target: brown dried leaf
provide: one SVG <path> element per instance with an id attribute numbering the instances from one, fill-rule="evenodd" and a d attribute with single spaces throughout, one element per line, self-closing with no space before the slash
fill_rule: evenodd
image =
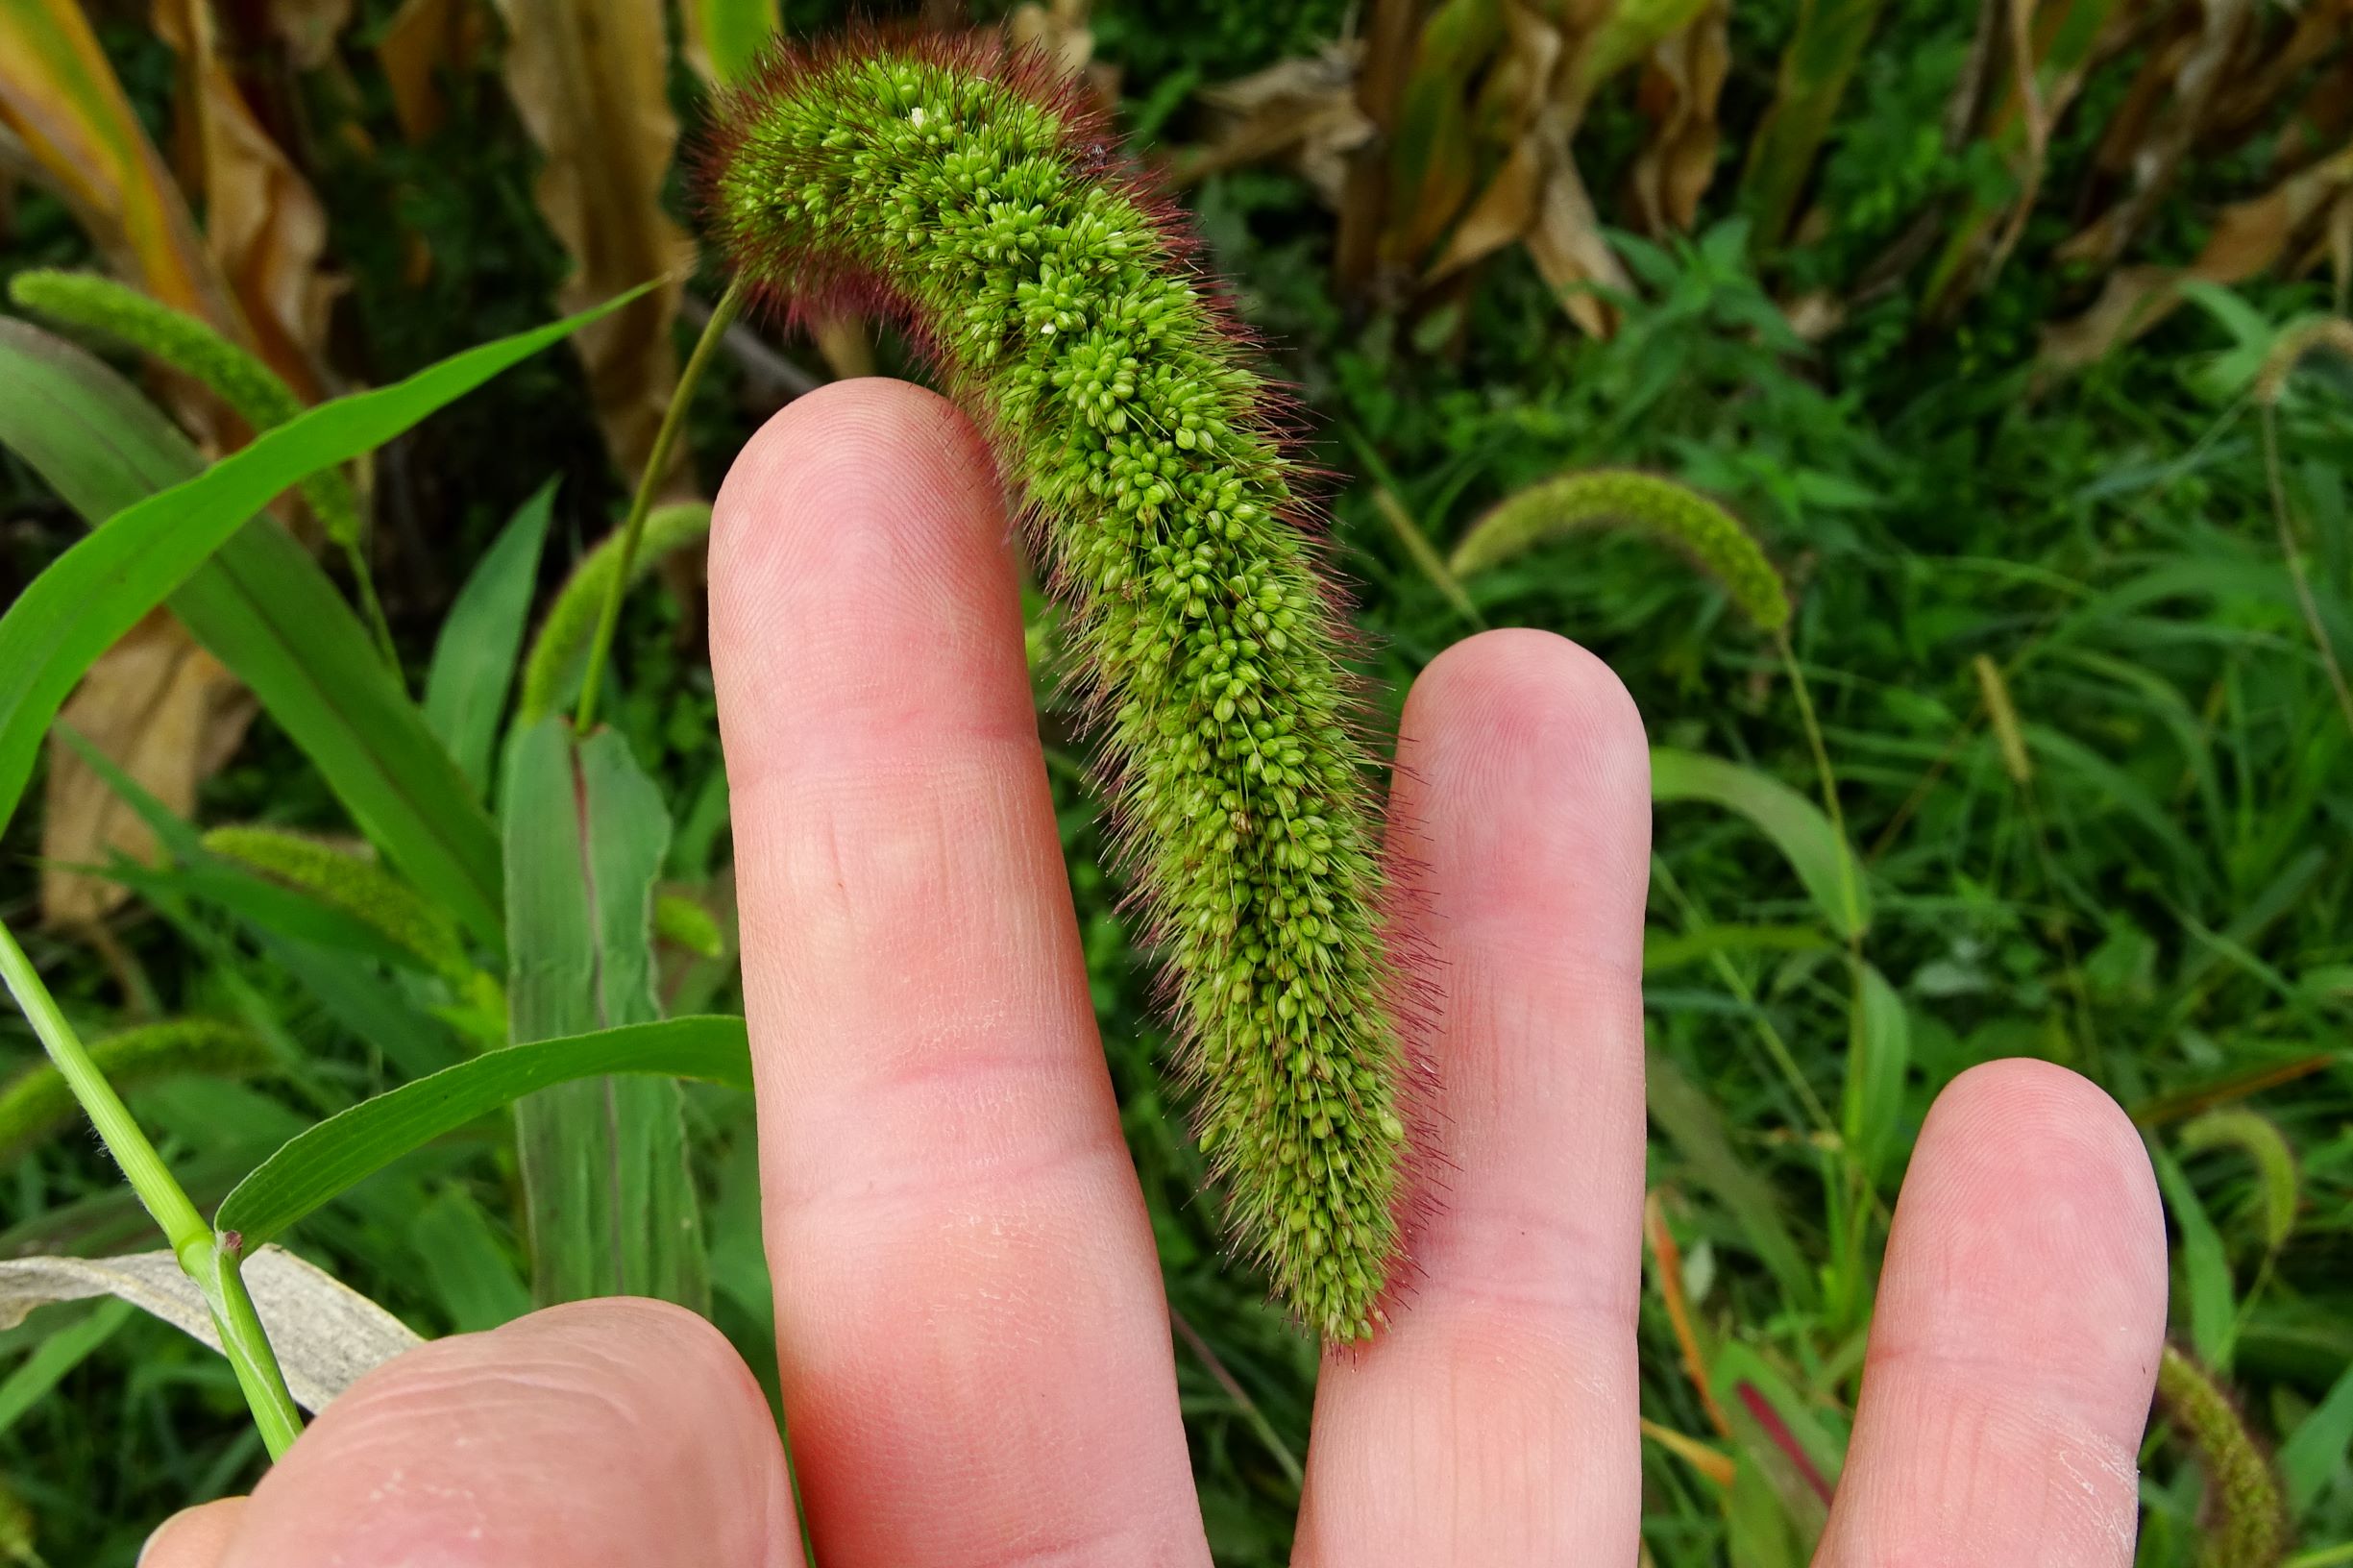
<path id="1" fill-rule="evenodd" d="M 447 113 L 438 76 L 445 72 L 454 75 L 467 71 L 482 43 L 478 11 L 466 0 L 404 0 L 377 42 L 376 51 L 390 88 L 395 115 L 406 139 L 413 144 L 425 141 L 440 127 Z"/>
<path id="2" fill-rule="evenodd" d="M 1594 336 L 1605 336 L 1615 330 L 1616 315 L 1612 306 L 1581 286 L 1594 282 L 1622 292 L 1630 288 L 1630 281 L 1602 235 L 1594 207 L 1576 167 L 1564 149 L 1546 184 L 1535 223 L 1523 240 L 1540 274 L 1558 294 L 1563 308 L 1581 329 Z"/>
<path id="3" fill-rule="evenodd" d="M 1234 82 L 1202 90 L 1197 97 L 1213 117 L 1210 140 L 1188 155 L 1176 171 L 1179 183 L 1191 183 L 1222 170 L 1280 157 L 1312 184 L 1327 203 L 1338 206 L 1346 183 L 1349 156 L 1370 139 L 1374 128 L 1358 103 L 1357 62 L 1359 51 L 1351 44 L 1332 44 L 1314 56 L 1282 61 Z"/>
<path id="4" fill-rule="evenodd" d="M 249 693 L 165 611 L 158 609 L 95 662 L 60 715 L 62 723 L 74 729 L 180 816 L 191 814 L 198 787 L 233 751 L 256 709 Z M 149 827 L 94 772 L 74 747 L 52 738 L 43 816 L 41 902 L 44 920 L 57 927 L 92 925 L 121 905 L 130 891 L 116 881 L 74 869 L 107 864 L 115 851 L 145 864 L 155 859 L 156 844 Z"/>
<path id="5" fill-rule="evenodd" d="M 560 309 L 571 312 L 656 278 L 662 285 L 576 335 L 598 417 L 617 464 L 632 475 L 642 468 L 677 376 L 676 351 L 671 336 L 692 244 L 661 206 L 678 126 L 665 94 L 669 53 L 660 0 L 497 0 L 509 36 L 504 74 L 518 112 L 546 159 L 535 192 L 541 210 L 577 263 L 557 296 Z"/>
<path id="6" fill-rule="evenodd" d="M 1047 55 L 1065 77 L 1077 77 L 1088 69 L 1093 56 L 1094 39 L 1089 22 L 1090 0 L 1025 0 L 1010 13 L 1005 23 L 1006 32 L 1016 47 L 1036 47 Z"/>
<path id="7" fill-rule="evenodd" d="M 2338 217 L 2341 209 L 2353 213 L 2353 143 L 2263 194 L 2224 208 L 2197 258 L 2186 268 L 2145 265 L 2120 268 L 2110 275 L 2097 301 L 2077 318 L 2046 328 L 2040 357 L 2062 371 L 2081 368 L 2157 325 L 2181 303 L 2180 283 L 2193 279 L 2229 286 L 2276 266 L 2307 234 L 2314 237 L 2294 259 L 2299 266 L 2315 262 L 2336 243 L 2331 227 L 2353 219 Z"/>
<path id="8" fill-rule="evenodd" d="M 1637 96 L 1637 106 L 1654 129 L 1635 159 L 1630 183 L 1644 230 L 1654 234 L 1688 229 L 1715 171 L 1720 136 L 1716 109 L 1730 64 L 1728 38 L 1729 0 L 1715 0 L 1697 18 L 1652 49 Z"/>
<path id="9" fill-rule="evenodd" d="M 2255 16 L 2255 0 L 2207 0 L 2199 9 L 2199 31 L 2167 58 L 2174 67 L 2153 123 L 2123 157 L 2132 176 L 2131 189 L 2106 211 L 2058 249 L 2054 257 L 2064 262 L 2089 262 L 2100 268 L 2114 263 L 2142 230 L 2169 187 L 2185 155 L 2205 127 Z"/>
<path id="10" fill-rule="evenodd" d="M 1504 162 L 1462 218 L 1425 281 L 1435 283 L 1516 240 L 1522 243 L 1572 319 L 1586 331 L 1603 336 L 1614 328 L 1614 314 L 1604 302 L 1580 287 L 1590 282 L 1624 289 L 1630 282 L 1600 233 L 1598 216 L 1575 162 L 1571 143 L 1582 113 L 1588 86 L 1581 56 L 1609 13 L 1608 2 L 1570 7 L 1572 34 L 1527 3 L 1506 8 L 1507 46 L 1483 93 L 1483 122 L 1511 127 Z"/>
<path id="11" fill-rule="evenodd" d="M 236 308 L 207 251 L 185 202 L 141 127 L 77 0 L 11 0 L 0 6 L 0 125 L 22 139 L 36 173 L 58 190 L 113 270 L 166 305 L 196 314 L 242 340 L 247 334 Z"/>
<path id="12" fill-rule="evenodd" d="M 256 118 L 221 55 L 208 0 L 155 0 L 155 30 L 180 57 L 178 103 L 184 174 L 191 194 L 204 200 L 207 245 L 237 301 L 261 357 L 307 401 L 320 399 L 326 386 L 318 356 L 338 285 L 320 272 L 327 230 L 324 209 L 305 179 Z"/>
<path id="13" fill-rule="evenodd" d="M 283 42 L 289 62 L 299 70 L 312 70 L 324 65 L 333 55 L 336 38 L 350 23 L 355 0 L 269 0 L 268 20 L 272 31 Z"/>
<path id="14" fill-rule="evenodd" d="M 2233 137 L 2247 134 L 2270 118 L 2287 90 L 2304 72 L 2338 48 L 2353 30 L 2353 0 L 2308 0 L 2294 17 L 2287 37 L 2275 46 L 2257 41 L 2250 49 L 2251 68 L 2234 74 L 2221 86 L 2209 120 L 2215 131 Z"/>

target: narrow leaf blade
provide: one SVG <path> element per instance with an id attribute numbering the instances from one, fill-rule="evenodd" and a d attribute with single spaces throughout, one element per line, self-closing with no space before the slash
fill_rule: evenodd
<path id="1" fill-rule="evenodd" d="M 425 689 L 424 707 L 427 722 L 450 751 L 478 797 L 486 796 L 500 723 L 513 681 L 558 480 L 551 478 L 523 504 L 469 576 L 451 608 L 436 644 Z"/>
<path id="2" fill-rule="evenodd" d="M 665 1020 L 530 1042 L 486 1053 L 371 1098 L 306 1130 L 281 1147 L 232 1190 L 216 1212 L 216 1228 L 238 1233 L 248 1250 L 283 1235 L 288 1228 L 367 1177 L 420 1147 L 536 1091 L 584 1079 L 619 1074 L 686 1077 L 749 1090 L 748 1039 L 741 1017 L 706 1017 Z"/>
<path id="3" fill-rule="evenodd" d="M 1863 934 L 1871 920 L 1870 897 L 1856 861 L 1823 810 L 1797 791 L 1755 770 L 1719 758 L 1664 747 L 1652 748 L 1652 786 L 1654 801 L 1705 800 L 1737 813 L 1766 834 L 1779 849 L 1834 932 L 1849 939 Z"/>

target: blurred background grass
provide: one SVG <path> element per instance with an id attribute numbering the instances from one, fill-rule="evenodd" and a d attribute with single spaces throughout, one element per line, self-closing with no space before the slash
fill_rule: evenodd
<path id="1" fill-rule="evenodd" d="M 978 14 L 1058 52 L 1162 164 L 1303 406 L 1388 718 L 1419 666 L 1476 625 L 1539 625 L 1578 637 L 1621 672 L 1660 745 L 1728 764 L 1659 808 L 1647 974 L 1654 1247 L 1643 1318 L 1647 1551 L 1657 1564 L 1803 1562 L 1849 1427 L 1888 1204 L 1928 1100 L 1972 1063 L 2029 1053 L 2086 1071 L 2133 1112 L 2159 1160 L 2175 1236 L 2175 1337 L 2221 1379 L 2277 1473 L 2279 1544 L 2230 1557 L 2190 1426 L 2158 1414 L 2145 1453 L 2143 1564 L 2353 1563 L 2353 724 L 2340 666 L 2353 651 L 2353 369 L 2326 340 L 2353 272 L 2353 5 L 2176 0 L 1366 1 L 1066 0 Z M 693 229 L 674 157 L 748 37 L 822 32 L 842 8 L 795 0 L 8 0 L 0 45 L 0 267 L 101 266 L 215 321 L 308 396 L 380 382 L 686 261 Z M 46 802 L 0 839 L 0 907 L 89 1032 L 166 1018 L 217 1019 L 267 1047 L 147 1083 L 134 1103 L 206 1201 L 307 1120 L 408 1075 L 224 908 L 134 890 L 154 845 L 86 768 L 52 755 Z M 1097 1008 L 1165 1266 L 1204 1510 L 1221 1562 L 1286 1556 L 1316 1357 L 1220 1246 L 1079 772 L 1084 752 L 1053 693 L 1051 616 L 1036 612 L 1042 713 Z M 368 560 L 412 674 L 502 524 L 556 477 L 540 602 L 615 520 L 713 278 L 703 274 L 568 354 L 538 357 L 375 457 Z M 250 1484 L 261 1459 L 226 1366 L 165 1328 L 111 1310 L 68 1307 L 0 1335 L 0 1556 L 122 1565 L 167 1510 Z M 305 1226 L 301 1248 L 429 1334 L 490 1326 L 531 1304 L 511 1135 L 489 1123 L 406 1159 Z M 164 618 L 95 672 L 66 718 L 182 816 L 350 832 L 304 756 Z M 691 544 L 628 606 L 613 718 L 671 804 L 666 887 L 716 919 L 723 942 L 667 943 L 663 991 L 674 1013 L 736 1005 L 724 791 Z M 1576 530 L 1457 580 L 1441 563 L 1486 507 L 1540 479 L 1597 465 L 1647 468 L 1721 498 L 1779 563 L 1797 603 L 1785 658 L 1703 573 L 1637 532 Z M 890 331 L 840 320 L 804 338 L 741 330 L 699 397 L 674 497 L 708 496 L 746 433 L 784 400 L 833 375 L 914 370 Z M 686 1097 L 717 1320 L 773 1383 L 748 1102 L 702 1086 Z M 0 1151 L 0 1255 L 144 1247 L 144 1223 L 85 1135 L 68 1129 Z M 81 529 L 13 455 L 0 456 L 0 592 L 11 598 Z M 1845 907 L 1793 664 L 1802 674 L 1869 914 Z M 158 396 L 213 451 L 246 435 L 202 390 L 151 375 Z M 0 1070 L 39 1057 L 14 1017 L 0 1021 Z"/>

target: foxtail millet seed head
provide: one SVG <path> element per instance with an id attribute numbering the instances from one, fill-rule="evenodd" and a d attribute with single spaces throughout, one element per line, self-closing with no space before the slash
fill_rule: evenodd
<path id="1" fill-rule="evenodd" d="M 772 58 L 756 84 L 723 102 L 701 188 L 710 230 L 757 297 L 795 312 L 880 308 L 908 328 L 985 433 L 1066 609 L 1066 648 L 1086 675 L 1110 814 L 1134 894 L 1161 953 L 1207 1153 L 1236 1233 L 1293 1311 L 1334 1340 L 1369 1336 L 1398 1266 L 1407 1112 L 1374 783 L 1336 596 L 1318 570 L 1282 429 L 1287 395 L 1262 375 L 1170 211 L 1119 156 L 1102 116 L 1039 59 L 1010 53 L 989 34 L 888 41 L 870 37 Z"/>

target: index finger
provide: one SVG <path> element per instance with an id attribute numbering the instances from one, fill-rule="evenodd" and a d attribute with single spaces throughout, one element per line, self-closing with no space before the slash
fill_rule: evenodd
<path id="1" fill-rule="evenodd" d="M 903 383 L 868 379 L 821 389 L 773 419 L 740 457 L 720 497 L 712 547 L 713 656 L 732 800 L 783 1396 L 810 1522 L 828 1568 L 930 1562 L 1207 1563 L 1177 1399 L 1159 1265 L 1093 1020 L 1030 694 L 1008 527 L 988 454 L 952 404 Z"/>

